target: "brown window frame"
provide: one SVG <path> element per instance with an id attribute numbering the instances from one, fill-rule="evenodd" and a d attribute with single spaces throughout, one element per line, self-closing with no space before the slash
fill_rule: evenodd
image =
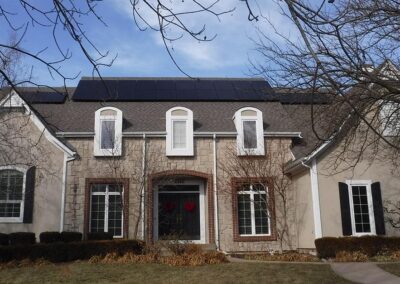
<path id="1" fill-rule="evenodd" d="M 263 179 L 255 177 L 245 178 L 233 177 L 231 179 L 232 201 L 232 214 L 233 226 L 233 240 L 236 242 L 247 242 L 270 241 L 277 241 L 276 228 L 275 200 L 273 184 L 271 179 Z M 249 183 L 256 182 L 261 182 L 267 184 L 268 188 L 269 207 L 270 213 L 270 235 L 262 235 L 258 236 L 256 235 L 250 236 L 240 235 L 239 232 L 238 207 L 238 203 L 237 199 L 238 195 L 238 191 L 241 191 L 242 186 Z"/>

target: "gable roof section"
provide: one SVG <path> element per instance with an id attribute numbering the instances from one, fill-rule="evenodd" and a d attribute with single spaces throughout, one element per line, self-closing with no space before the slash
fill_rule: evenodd
<path id="1" fill-rule="evenodd" d="M 69 143 L 62 139 L 56 137 L 55 133 L 52 130 L 47 124 L 45 120 L 41 116 L 41 115 L 37 113 L 35 109 L 29 106 L 29 104 L 14 91 L 12 91 L 5 95 L 3 91 L 2 101 L 1 99 L 0 104 L 0 108 L 18 107 L 25 111 L 26 114 L 30 116 L 30 118 L 34 124 L 38 127 L 39 131 L 43 133 L 47 140 L 65 153 L 72 157 L 76 155 L 75 150 Z"/>

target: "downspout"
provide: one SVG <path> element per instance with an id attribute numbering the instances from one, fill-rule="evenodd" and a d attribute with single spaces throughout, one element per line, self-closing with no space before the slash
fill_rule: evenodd
<path id="1" fill-rule="evenodd" d="M 215 235 L 216 247 L 218 251 L 220 250 L 219 229 L 219 222 L 218 215 L 219 217 L 218 210 L 218 203 L 217 182 L 217 156 L 216 139 L 216 135 L 214 132 L 213 137 L 213 179 L 214 199 L 214 210 L 215 230 Z"/>
<path id="2" fill-rule="evenodd" d="M 143 133 L 143 137 L 142 156 L 142 180 L 141 199 L 141 224 L 142 240 L 145 240 L 145 212 L 144 208 L 145 192 L 145 187 L 146 181 L 145 183 L 146 175 L 146 135 L 147 134 Z"/>
<path id="3" fill-rule="evenodd" d="M 75 160 L 75 157 L 74 156 L 70 157 L 65 153 L 64 154 L 63 168 L 62 187 L 61 205 L 60 218 L 60 231 L 61 233 L 64 229 L 64 223 L 65 205 L 65 199 L 67 183 L 67 163 L 73 160 Z"/>
<path id="4" fill-rule="evenodd" d="M 320 209 L 319 188 L 318 183 L 318 175 L 317 162 L 315 158 L 312 161 L 311 167 L 302 162 L 302 164 L 310 169 L 311 188 L 312 198 L 313 209 L 314 225 L 314 229 L 315 239 L 321 238 L 322 236 L 321 212 Z"/>

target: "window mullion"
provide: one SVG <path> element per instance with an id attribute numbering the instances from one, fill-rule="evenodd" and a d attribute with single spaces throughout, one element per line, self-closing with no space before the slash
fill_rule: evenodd
<path id="1" fill-rule="evenodd" d="M 256 234 L 255 225 L 255 216 L 254 199 L 254 192 L 251 192 L 250 194 L 251 216 L 252 233 L 252 235 L 255 235 Z"/>
<path id="2" fill-rule="evenodd" d="M 109 200 L 109 187 L 110 186 L 106 185 L 105 199 L 105 203 L 104 224 L 104 232 L 108 232 L 108 222 Z"/>

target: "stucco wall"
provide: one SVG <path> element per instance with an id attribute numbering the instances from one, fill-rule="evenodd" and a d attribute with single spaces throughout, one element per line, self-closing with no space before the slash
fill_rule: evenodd
<path id="1" fill-rule="evenodd" d="M 84 210 L 83 206 L 84 202 L 85 178 L 129 178 L 129 238 L 134 238 L 135 227 L 138 221 L 139 195 L 141 187 L 142 161 L 142 153 L 143 139 L 124 137 L 123 142 L 123 155 L 119 158 L 94 158 L 93 153 L 93 139 L 85 138 L 68 140 L 76 148 L 80 158 L 69 163 L 68 170 L 65 222 L 66 229 L 83 231 Z M 194 157 L 166 157 L 165 152 L 165 138 L 148 138 L 146 146 L 146 174 L 150 175 L 165 171 L 178 170 L 188 170 L 213 175 L 213 138 L 194 138 Z M 279 245 L 277 242 L 233 242 L 233 226 L 232 203 L 230 187 L 227 187 L 230 182 L 230 177 L 223 174 L 222 170 L 218 166 L 218 196 L 221 249 L 229 251 L 254 250 L 277 249 Z M 218 160 L 222 160 L 235 146 L 236 140 L 232 138 L 217 138 L 217 154 Z M 289 147 L 291 139 L 266 139 L 266 146 L 267 154 L 278 150 L 278 141 Z M 141 222 L 139 222 L 138 231 L 136 237 L 140 238 L 142 234 L 141 229 Z M 291 235 L 295 235 L 294 220 L 291 224 Z M 206 192 L 206 196 L 214 193 Z M 291 152 L 287 152 L 288 158 Z"/>
<path id="2" fill-rule="evenodd" d="M 375 161 L 370 165 L 370 161 L 362 160 L 353 168 L 342 171 L 339 167 L 334 174 L 331 163 L 332 157 L 337 154 L 334 149 L 330 154 L 325 155 L 318 160 L 318 169 L 319 173 L 318 180 L 320 199 L 322 230 L 323 236 L 342 236 L 342 230 L 340 206 L 338 182 L 346 182 L 346 180 L 371 180 L 371 182 L 381 182 L 382 200 L 399 200 L 400 188 L 400 177 L 392 173 L 392 166 L 389 161 Z M 387 235 L 400 235 L 400 231 L 392 228 L 387 222 L 385 225 Z"/>
<path id="3" fill-rule="evenodd" d="M 0 223 L 0 232 L 4 233 L 17 232 L 34 232 L 38 235 L 40 232 L 49 231 L 58 231 L 60 227 L 61 197 L 62 193 L 62 180 L 64 153 L 58 148 L 47 140 L 43 134 L 29 118 L 20 113 L 3 113 L 1 117 L 2 122 L 2 126 L 0 131 L 12 131 L 13 135 L 8 142 L 12 145 L 1 151 L 7 151 L 14 154 L 11 156 L 0 155 L 0 165 L 11 164 L 23 168 L 27 168 L 31 166 L 36 166 L 36 182 L 34 192 L 34 202 L 33 221 L 31 224 L 17 223 Z M 8 128 L 6 130 L 2 127 Z"/>

